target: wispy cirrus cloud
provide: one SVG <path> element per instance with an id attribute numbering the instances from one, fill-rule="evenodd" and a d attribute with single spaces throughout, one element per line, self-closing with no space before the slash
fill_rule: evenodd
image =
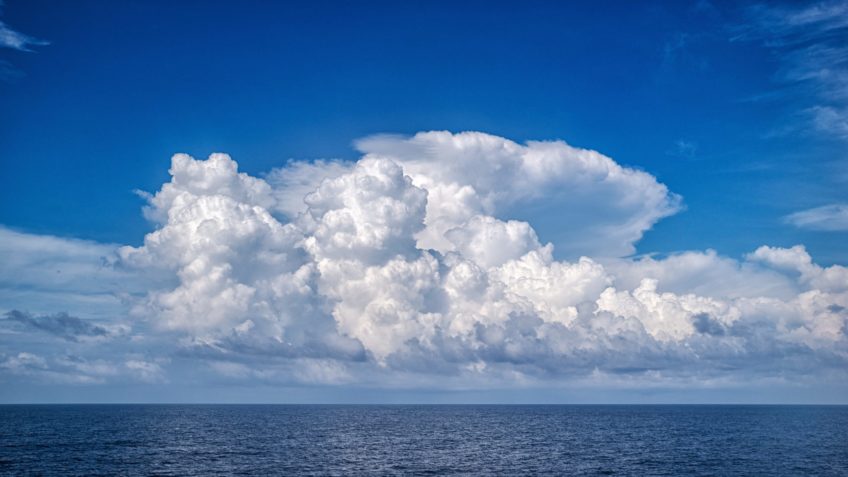
<path id="1" fill-rule="evenodd" d="M 14 30 L 7 25 L 2 21 L 0 21 L 0 47 L 6 48 L 10 48 L 15 50 L 28 52 L 33 51 L 30 47 L 37 46 L 42 46 L 49 45 L 49 41 L 38 39 Z"/>
<path id="2" fill-rule="evenodd" d="M 785 217 L 786 222 L 799 228 L 823 231 L 848 231 L 848 204 L 843 204 L 831 204 L 813 208 L 793 213 Z"/>
<path id="3" fill-rule="evenodd" d="M 803 6 L 791 5 L 756 5 L 748 9 L 745 25 L 737 26 L 734 40 L 761 42 L 777 58 L 779 65 L 775 75 L 776 81 L 786 89 L 785 93 L 798 97 L 804 105 L 799 112 L 806 118 L 807 127 L 836 138 L 848 139 L 848 39 L 848 1 L 838 0 L 811 3 Z"/>

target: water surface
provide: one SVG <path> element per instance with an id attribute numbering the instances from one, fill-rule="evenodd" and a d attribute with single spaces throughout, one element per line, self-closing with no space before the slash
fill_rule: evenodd
<path id="1" fill-rule="evenodd" d="M 848 406 L 415 406 L 179 405 L 0 405 L 0 475 L 514 475 L 848 475 Z"/>

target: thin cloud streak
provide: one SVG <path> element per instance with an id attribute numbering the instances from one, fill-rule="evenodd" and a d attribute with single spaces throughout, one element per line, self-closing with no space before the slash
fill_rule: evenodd
<path id="1" fill-rule="evenodd" d="M 822 231 L 848 231 L 848 204 L 831 204 L 796 212 L 785 217 L 786 222 L 799 228 Z"/>
<path id="2" fill-rule="evenodd" d="M 43 46 L 51 44 L 48 41 L 35 38 L 25 34 L 13 30 L 2 21 L 0 21 L 0 47 L 13 49 L 19 51 L 30 52 L 34 51 L 29 47 L 36 46 Z"/>

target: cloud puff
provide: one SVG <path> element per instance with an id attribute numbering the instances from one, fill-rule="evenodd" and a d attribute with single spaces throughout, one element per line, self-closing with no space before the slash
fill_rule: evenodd
<path id="1" fill-rule="evenodd" d="M 830 204 L 793 213 L 785 217 L 786 222 L 800 228 L 825 231 L 843 231 L 848 230 L 848 204 Z"/>
<path id="2" fill-rule="evenodd" d="M 142 193 L 149 201 L 149 205 L 144 208 L 145 217 L 156 223 L 163 224 L 168 222 L 170 213 L 181 213 L 187 208 L 185 202 L 192 197 L 214 196 L 227 198 L 237 202 L 252 204 L 268 209 L 274 202 L 270 186 L 263 180 L 251 177 L 246 174 L 237 172 L 237 165 L 225 154 L 213 154 L 205 161 L 197 161 L 185 154 L 175 154 L 172 159 L 172 165 L 169 171 L 172 177 L 171 182 L 165 184 L 155 196 L 147 196 Z"/>
<path id="3" fill-rule="evenodd" d="M 807 290 L 819 290 L 836 292 L 848 290 L 848 268 L 838 265 L 824 268 L 812 262 L 812 258 L 807 252 L 804 246 L 798 245 L 790 248 L 776 248 L 765 246 L 760 247 L 746 258 L 752 261 L 757 261 L 776 269 L 797 273 L 797 281 Z"/>
<path id="4" fill-rule="evenodd" d="M 644 279 L 634 291 L 618 291 L 614 288 L 607 288 L 597 300 L 598 310 L 608 312 L 614 315 L 637 318 L 651 336 L 660 341 L 681 341 L 691 336 L 697 331 L 701 331 L 705 323 L 713 321 L 719 326 L 729 326 L 740 318 L 740 311 L 728 303 L 692 294 L 678 295 L 671 293 L 657 293 L 657 281 L 653 279 Z"/>
<path id="5" fill-rule="evenodd" d="M 145 214 L 162 226 L 145 237 L 144 247 L 122 247 L 118 252 L 122 264 L 135 269 L 156 269 L 174 273 L 179 284 L 176 288 L 153 292 L 137 307 L 147 309 L 138 313 L 156 314 L 158 322 L 167 328 L 199 332 L 214 329 L 226 329 L 259 316 L 279 320 L 298 312 L 291 302 L 308 289 L 309 265 L 302 260 L 304 253 L 295 246 L 304 238 L 295 225 L 279 223 L 266 208 L 274 203 L 270 186 L 263 181 L 237 172 L 236 163 L 224 154 L 215 154 L 206 161 L 198 161 L 184 155 L 174 155 L 171 168 L 172 180 L 150 199 Z M 288 302 L 290 306 L 273 305 L 279 301 Z"/>
<path id="6" fill-rule="evenodd" d="M 125 368 L 142 381 L 147 382 L 159 382 L 165 380 L 163 370 L 159 363 L 135 359 L 129 359 L 124 364 Z"/>
<path id="7" fill-rule="evenodd" d="M 362 159 L 351 172 L 336 178 L 324 180 L 315 191 L 304 197 L 308 213 L 302 222 L 310 235 L 304 242 L 307 250 L 318 259 L 340 259 L 351 257 L 369 263 L 377 263 L 398 254 L 405 255 L 416 252 L 414 235 L 423 228 L 427 192 L 415 186 L 399 165 L 387 160 Z"/>
<path id="8" fill-rule="evenodd" d="M 359 162 L 292 162 L 260 179 L 245 175 L 228 155 L 216 154 L 204 161 L 177 154 L 172 161 L 170 181 L 148 197 L 147 215 L 156 226 L 139 247 L 119 247 L 105 263 L 109 273 L 127 273 L 148 288 L 123 296 L 137 327 L 150 326 L 149 335 L 132 335 L 161 350 L 170 349 L 174 360 L 198 360 L 208 364 L 204 369 L 228 379 L 299 383 L 352 383 L 386 386 L 451 382 L 458 386 L 485 386 L 495 382 L 523 383 L 602 376 L 651 376 L 652 380 L 731 377 L 740 381 L 845 372 L 847 362 L 848 274 L 843 266 L 817 266 L 804 248 L 761 247 L 740 261 L 711 252 L 686 252 L 663 258 L 621 258 L 654 222 L 680 208 L 680 200 L 649 174 L 620 166 L 607 157 L 558 142 L 519 144 L 487 134 L 434 132 L 406 138 L 380 136 L 359 144 L 365 152 Z M 567 230 L 569 254 L 585 255 L 561 261 L 555 253 L 560 243 L 547 242 L 531 223 L 509 215 L 523 207 L 563 210 L 561 228 Z M 169 362 L 130 356 L 114 369 L 151 382 L 167 380 Z M 71 369 L 52 359 L 43 366 Z"/>
<path id="9" fill-rule="evenodd" d="M 504 222 L 489 216 L 475 216 L 466 222 L 463 226 L 453 228 L 445 232 L 444 236 L 453 245 L 452 249 L 486 269 L 499 266 L 511 260 L 518 259 L 530 251 L 537 250 L 541 247 L 535 232 L 528 223 L 512 220 Z"/>

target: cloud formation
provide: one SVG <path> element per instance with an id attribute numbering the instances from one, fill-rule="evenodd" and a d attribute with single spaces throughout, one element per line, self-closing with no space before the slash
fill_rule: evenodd
<path id="1" fill-rule="evenodd" d="M 664 258 L 628 258 L 636 241 L 657 221 L 681 209 L 681 200 L 650 174 L 621 166 L 606 156 L 559 142 L 516 142 L 483 133 L 427 132 L 410 137 L 376 136 L 359 142 L 363 157 L 357 161 L 292 162 L 260 179 L 239 172 L 236 162 L 222 153 L 201 161 L 179 153 L 172 160 L 170 181 L 149 198 L 145 213 L 155 226 L 140 247 L 114 247 L 105 263 L 111 273 L 130 275 L 144 290 L 121 295 L 135 324 L 150 327 L 132 339 L 171 353 L 169 358 L 206 363 L 206 371 L 222 379 L 296 383 L 353 383 L 378 386 L 459 383 L 464 386 L 628 377 L 674 382 L 698 376 L 702 380 L 805 379 L 848 370 L 848 268 L 817 266 L 803 247 L 761 247 L 739 261 L 709 252 L 685 252 Z M 514 218 L 525 208 L 554 211 L 564 233 L 555 244 L 540 236 L 529 222 Z M 138 380 L 167 380 L 168 362 L 129 356 L 115 370 L 134 371 Z M 6 353 L 7 369 L 34 369 L 51 363 L 16 351 Z"/>

